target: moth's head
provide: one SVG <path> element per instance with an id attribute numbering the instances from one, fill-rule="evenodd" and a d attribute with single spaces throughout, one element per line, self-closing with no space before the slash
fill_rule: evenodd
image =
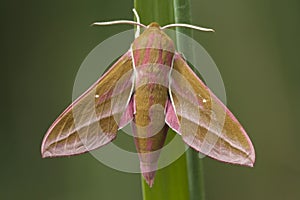
<path id="1" fill-rule="evenodd" d="M 147 27 L 148 28 L 152 27 L 157 28 L 161 29 L 159 28 L 161 28 L 159 24 L 155 22 L 150 23 Z"/>

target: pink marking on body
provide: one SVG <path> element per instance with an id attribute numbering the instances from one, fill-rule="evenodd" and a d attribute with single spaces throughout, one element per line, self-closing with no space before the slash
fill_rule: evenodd
<path id="1" fill-rule="evenodd" d="M 149 99 L 149 103 L 150 107 L 152 106 L 155 100 L 153 95 L 150 95 Z M 151 90 L 154 88 L 154 84 L 153 83 L 149 83 L 148 85 L 148 89 Z"/>
<path id="2" fill-rule="evenodd" d="M 143 65 L 144 64 L 148 64 L 151 57 L 151 50 L 153 49 L 152 47 L 154 40 L 154 35 L 153 33 L 149 35 L 148 42 L 145 48 L 146 50 L 144 55 L 143 60 L 141 64 Z"/>
<path id="3" fill-rule="evenodd" d="M 170 51 L 167 55 L 167 57 L 166 62 L 167 60 L 166 65 L 167 65 L 171 67 L 172 61 L 174 54 L 171 52 Z"/>
<path id="4" fill-rule="evenodd" d="M 164 64 L 162 57 L 162 53 L 163 51 L 160 47 L 159 52 L 158 58 L 156 62 L 158 64 Z"/>
<path id="5" fill-rule="evenodd" d="M 152 140 L 147 140 L 146 150 L 148 151 L 152 151 L 152 148 L 153 144 Z"/>

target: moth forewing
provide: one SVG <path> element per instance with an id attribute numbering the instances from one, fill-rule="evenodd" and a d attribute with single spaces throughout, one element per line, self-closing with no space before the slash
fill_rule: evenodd
<path id="1" fill-rule="evenodd" d="M 170 89 L 173 102 L 172 101 L 176 115 L 171 118 L 179 121 L 167 121 L 170 127 L 181 133 L 184 141 L 196 150 L 204 154 L 221 161 L 249 166 L 253 166 L 255 159 L 255 154 L 253 146 L 248 136 L 240 124 L 230 111 L 223 104 L 203 83 L 191 69 L 185 61 L 179 54 L 175 54 L 173 69 L 171 76 L 172 79 Z"/>
<path id="2" fill-rule="evenodd" d="M 134 109 L 128 107 L 133 105 L 127 101 L 132 95 L 133 82 L 132 75 L 133 74 L 131 57 L 129 52 L 121 57 L 104 75 L 73 103 L 63 112 L 51 126 L 47 132 L 43 140 L 41 150 L 43 157 L 50 157 L 74 155 L 86 152 L 102 146 L 106 144 L 116 137 L 116 133 L 120 123 L 123 125 L 129 123 L 132 119 L 133 113 L 128 113 Z M 123 87 L 116 87 L 117 83 Z M 119 99 L 119 101 L 116 104 L 115 99 Z M 122 113 L 127 113 L 126 116 Z"/>

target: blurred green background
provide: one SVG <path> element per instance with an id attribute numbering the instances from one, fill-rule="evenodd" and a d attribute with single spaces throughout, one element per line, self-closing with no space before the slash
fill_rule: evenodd
<path id="1" fill-rule="evenodd" d="M 140 175 L 120 172 L 109 168 L 100 163 L 89 154 L 66 158 L 42 159 L 40 155 L 40 144 L 45 132 L 55 118 L 71 101 L 73 83 L 79 66 L 86 56 L 95 46 L 108 37 L 131 27 L 124 25 L 105 27 L 90 27 L 91 22 L 118 19 L 132 19 L 133 1 L 118 0 L 54 1 L 10 1 L 1 2 L 1 68 L 3 92 L 2 91 L 1 156 L 0 199 L 31 199 L 62 200 L 101 199 L 141 199 Z M 299 149 L 300 135 L 298 126 L 300 106 L 299 56 L 300 38 L 300 2 L 296 0 L 279 1 L 275 0 L 212 1 L 192 0 L 193 23 L 214 28 L 217 32 L 213 34 L 194 32 L 195 37 L 206 49 L 214 59 L 222 75 L 227 93 L 228 106 L 245 127 L 255 146 L 257 157 L 256 164 L 253 169 L 221 163 L 208 158 L 204 159 L 206 190 L 208 200 L 254 199 L 291 200 L 300 199 L 300 162 Z"/>

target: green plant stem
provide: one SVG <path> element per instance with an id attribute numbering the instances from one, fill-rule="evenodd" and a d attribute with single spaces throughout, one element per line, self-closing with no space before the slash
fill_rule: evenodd
<path id="1" fill-rule="evenodd" d="M 203 164 L 202 160 L 199 159 L 198 154 L 194 149 L 189 148 L 186 152 L 187 165 L 188 173 L 189 190 L 190 196 L 190 200 L 205 200 L 205 193 L 203 171 Z"/>
<path id="2" fill-rule="evenodd" d="M 188 180 L 189 186 L 190 200 L 205 200 L 204 179 L 203 168 L 203 164 L 202 160 L 199 159 L 198 154 L 197 152 L 190 148 L 189 148 L 186 153 L 187 166 L 188 174 Z M 191 5 L 190 0 L 174 0 L 174 7 L 175 23 L 184 23 L 191 24 Z M 176 29 L 177 31 L 185 34 L 193 38 L 192 29 L 189 29 L 177 27 Z M 187 48 L 184 43 L 180 40 L 180 37 L 177 37 L 177 49 L 179 52 L 185 48 Z M 193 48 L 188 50 L 193 51 Z M 194 52 L 190 52 L 193 54 L 194 56 Z"/>
<path id="3" fill-rule="evenodd" d="M 157 171 L 156 174 L 154 184 L 152 188 L 150 188 L 142 177 L 143 200 L 185 200 L 189 199 L 189 194 L 186 163 L 187 163 L 185 153 L 182 156 L 170 165 L 164 168 Z M 174 13 L 173 0 L 135 0 L 135 7 L 138 13 L 143 24 L 148 24 L 155 21 L 161 25 L 163 25 L 175 22 Z M 176 133 L 170 129 L 167 135 L 166 143 L 172 139 Z M 181 145 L 183 149 L 184 147 L 183 141 Z"/>
<path id="4" fill-rule="evenodd" d="M 167 167 L 157 171 L 155 181 L 153 186 L 151 189 L 143 179 L 142 180 L 143 200 L 163 200 L 167 199 L 178 200 L 186 199 L 195 200 L 204 200 L 204 198 L 203 166 L 202 162 L 199 158 L 197 152 L 189 148 L 188 151 L 179 159 Z M 134 4 L 136 9 L 140 16 L 141 22 L 146 25 L 154 21 L 159 23 L 160 25 L 164 25 L 172 23 L 191 23 L 190 0 L 135 0 Z M 178 28 L 176 30 L 187 35 L 192 36 L 192 32 L 190 29 Z M 184 48 L 186 48 L 183 42 L 177 36 L 177 48 L 179 51 Z M 175 133 L 169 130 L 166 143 L 170 140 Z"/>
<path id="5" fill-rule="evenodd" d="M 141 21 L 142 23 L 147 25 L 151 23 L 152 22 L 156 22 L 160 24 L 160 25 L 164 25 L 169 23 L 173 23 L 175 21 L 174 17 L 173 0 L 135 0 L 134 3 L 135 8 L 140 16 Z"/>

